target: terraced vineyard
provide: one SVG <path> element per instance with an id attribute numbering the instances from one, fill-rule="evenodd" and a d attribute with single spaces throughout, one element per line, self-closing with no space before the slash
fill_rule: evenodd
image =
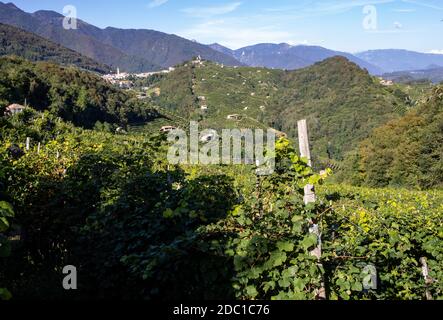
<path id="1" fill-rule="evenodd" d="M 101 81 L 94 75 L 46 64 L 34 64 L 15 58 L 0 59 L 1 70 L 26 72 L 36 82 L 31 86 L 18 72 L 6 72 L 7 77 L 0 81 L 0 101 L 12 102 L 29 96 L 30 105 L 21 113 L 0 117 L 0 299 L 86 299 L 109 298 L 172 300 L 226 299 L 253 300 L 318 299 L 320 290 L 324 287 L 326 299 L 337 300 L 443 299 L 442 241 L 443 193 L 441 188 L 441 127 L 442 88 L 436 86 L 421 100 L 403 92 L 402 87 L 386 88 L 354 65 L 340 59 L 332 59 L 296 73 L 252 68 L 230 68 L 206 62 L 202 64 L 185 64 L 150 84 L 151 96 L 141 101 L 134 92 L 124 92 Z M 258 176 L 254 165 L 173 165 L 166 160 L 169 145 L 159 129 L 167 124 L 187 129 L 190 120 L 197 120 L 202 128 L 285 128 L 291 139 L 279 138 L 275 147 L 276 171 L 268 176 Z M 328 170 L 318 173 L 296 151 L 293 119 L 298 118 L 297 111 L 308 117 L 312 134 L 314 161 L 326 160 L 357 181 L 402 182 L 390 173 L 412 168 L 405 185 L 382 189 L 333 184 L 335 176 Z M 59 284 L 63 268 L 68 264 L 79 267 L 78 290 L 69 293 Z M 316 185 L 317 202 L 305 205 L 304 188 L 307 184 Z M 356 115 L 337 126 L 324 115 L 334 112 Z M 319 261 L 312 253 L 321 240 L 312 231 L 314 222 L 320 227 L 322 249 Z M 394 134 L 380 135 L 384 129 L 371 130 L 381 122 Z M 337 69 L 344 68 L 346 81 L 335 78 Z M 421 145 L 420 154 L 410 153 L 409 145 Z M 68 75 L 76 85 L 71 88 L 61 75 Z M 357 153 L 341 162 L 348 148 Z M 365 122 L 372 112 L 378 112 L 369 124 Z M 36 90 L 37 83 L 45 90 Z M 85 90 L 88 85 L 97 90 Z"/>
<path id="2" fill-rule="evenodd" d="M 161 77 L 156 76 L 137 82 L 139 90 L 147 85 L 158 90 L 159 95 L 151 94 L 150 103 L 179 114 L 181 117 L 199 121 L 201 127 L 215 129 L 242 127 L 249 128 L 263 128 L 270 127 L 286 133 L 295 141 L 297 137 L 297 120 L 307 117 L 311 133 L 311 138 L 314 154 L 325 163 L 328 159 L 342 161 L 346 153 L 354 149 L 361 140 L 368 136 L 373 129 L 404 114 L 420 97 L 420 93 L 404 86 L 389 88 L 382 86 L 379 79 L 371 76 L 357 66 L 343 58 L 335 57 L 305 69 L 290 72 L 262 68 L 234 67 L 224 66 L 206 61 L 196 61 L 177 66 L 175 71 Z M 227 119 L 229 115 L 239 115 L 243 120 L 238 122 Z M 409 90 L 410 94 L 404 92 L 402 88 Z"/>

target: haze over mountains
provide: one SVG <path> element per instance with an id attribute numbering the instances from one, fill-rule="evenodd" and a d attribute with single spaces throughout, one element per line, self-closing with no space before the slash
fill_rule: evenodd
<path id="1" fill-rule="evenodd" d="M 383 70 L 371 64 L 348 53 L 335 51 L 317 46 L 308 46 L 304 45 L 292 46 L 285 43 L 279 44 L 259 44 L 229 51 L 229 49 L 218 44 L 209 45 L 214 49 L 226 54 L 229 53 L 239 61 L 247 65 L 255 67 L 266 67 L 270 68 L 294 70 L 306 67 L 318 62 L 334 56 L 342 56 L 366 69 L 372 74 L 382 74 Z"/>
<path id="2" fill-rule="evenodd" d="M 433 83 L 438 83 L 443 81 L 443 67 L 437 67 L 428 69 L 421 70 L 405 71 L 401 71 L 390 73 L 383 74 L 383 78 L 396 82 L 401 83 L 407 83 L 421 81 L 429 81 Z"/>
<path id="3" fill-rule="evenodd" d="M 215 50 L 231 55 L 241 62 L 247 65 L 257 67 L 264 67 L 293 70 L 306 67 L 323 60 L 335 56 L 342 56 L 355 63 L 361 67 L 368 70 L 370 74 L 379 75 L 394 72 L 433 69 L 443 66 L 443 55 L 422 53 L 405 50 L 392 49 L 382 50 L 374 50 L 362 52 L 353 55 L 349 53 L 330 50 L 322 47 L 302 45 L 292 46 L 286 43 L 276 44 L 259 44 L 242 48 L 236 50 L 232 50 L 217 43 L 209 45 Z"/>
<path id="4" fill-rule="evenodd" d="M 0 23 L 11 25 L 36 34 L 53 42 L 75 51 L 96 61 L 100 64 L 109 66 L 115 70 L 118 66 L 122 71 L 133 72 L 143 72 L 164 69 L 186 61 L 198 55 L 205 59 L 228 65 L 242 65 L 292 70 L 303 68 L 337 55 L 342 56 L 355 63 L 375 76 L 393 72 L 434 69 L 443 67 L 443 55 L 422 53 L 403 50 L 376 50 L 363 52 L 355 54 L 331 50 L 317 46 L 298 45 L 294 46 L 285 43 L 277 44 L 258 44 L 234 50 L 225 47 L 219 44 L 205 45 L 174 35 L 152 30 L 121 29 L 110 27 L 103 29 L 94 26 L 78 19 L 78 30 L 65 30 L 62 26 L 63 15 L 53 11 L 41 10 L 34 13 L 27 13 L 17 7 L 12 3 L 0 3 Z M 439 77 L 434 77 L 434 81 L 440 81 Z"/>
<path id="5" fill-rule="evenodd" d="M 390 50 L 374 50 L 357 53 L 356 56 L 382 69 L 386 73 L 410 70 L 418 70 L 431 69 L 439 66 L 443 66 L 443 55 L 439 54 L 431 54 L 421 53 L 405 50 L 398 50 L 392 49 Z"/>

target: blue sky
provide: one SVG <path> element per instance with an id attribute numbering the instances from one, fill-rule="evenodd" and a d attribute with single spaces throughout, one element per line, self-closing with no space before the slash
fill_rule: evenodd
<path id="1" fill-rule="evenodd" d="M 234 49 L 245 46 L 263 42 L 318 45 L 332 49 L 353 52 L 374 49 L 399 48 L 425 52 L 443 53 L 443 1 L 439 0 L 277 0 L 270 1 L 258 0 L 113 0 L 10 0 L 22 9 L 31 12 L 42 9 L 52 10 L 62 13 L 64 5 L 74 5 L 77 9 L 79 18 L 100 27 L 139 28 L 151 29 L 175 34 L 207 44 L 216 42 Z M 371 30 L 364 27 L 369 18 L 374 17 L 376 12 L 377 24 L 371 23 Z"/>

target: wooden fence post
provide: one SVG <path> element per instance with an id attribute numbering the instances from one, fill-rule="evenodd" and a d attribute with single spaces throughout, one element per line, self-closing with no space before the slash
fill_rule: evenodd
<path id="1" fill-rule="evenodd" d="M 420 262 L 422 265 L 422 274 L 424 278 L 426 286 L 426 292 L 425 290 L 426 299 L 429 300 L 433 300 L 432 294 L 431 293 L 429 289 L 429 284 L 430 286 L 433 282 L 433 280 L 429 275 L 429 268 L 427 263 L 427 259 L 425 257 L 421 257 L 423 258 L 420 258 Z"/>
<path id="2" fill-rule="evenodd" d="M 28 136 L 26 139 L 26 151 L 29 151 L 30 147 L 30 139 Z"/>
<path id="3" fill-rule="evenodd" d="M 306 119 L 298 121 L 298 130 L 299 142 L 300 156 L 308 160 L 308 165 L 312 166 L 310 150 L 309 143 L 307 123 Z M 318 223 L 310 220 L 310 230 L 309 228 L 310 233 L 315 234 L 318 240 L 318 243 L 315 249 L 310 252 L 311 255 L 316 257 L 318 261 L 318 266 L 322 268 L 321 257 L 322 253 L 321 242 L 321 234 Z M 304 203 L 307 204 L 316 202 L 316 197 L 314 187 L 315 186 L 307 184 L 304 189 Z M 326 294 L 324 280 L 322 277 L 322 282 L 320 287 L 317 292 L 317 299 L 326 299 Z"/>
<path id="4" fill-rule="evenodd" d="M 307 120 L 298 121 L 298 127 L 299 145 L 300 153 L 301 157 L 308 159 L 308 166 L 312 166 L 308 135 L 307 124 Z M 316 201 L 315 191 L 314 190 L 314 186 L 310 185 L 306 185 L 304 191 L 304 200 L 305 204 L 312 203 Z"/>

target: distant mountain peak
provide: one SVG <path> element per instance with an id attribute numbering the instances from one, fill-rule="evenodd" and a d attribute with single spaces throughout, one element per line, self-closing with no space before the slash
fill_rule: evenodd
<path id="1" fill-rule="evenodd" d="M 19 28 L 14 27 L 10 25 L 0 23 L 0 43 L 3 43 L 0 47 L 0 56 L 9 55 L 16 55 L 32 61 L 49 61 L 64 65 L 74 65 L 80 68 L 100 73 L 106 73 L 110 71 L 111 67 L 99 63 L 74 51 L 29 32 Z"/>
<path id="2" fill-rule="evenodd" d="M 426 69 L 439 69 L 443 68 L 443 66 L 435 64 L 431 64 L 427 66 Z"/>
<path id="3" fill-rule="evenodd" d="M 356 56 L 374 65 L 375 65 L 389 73 L 395 72 L 419 70 L 427 69 L 430 65 L 443 66 L 443 55 L 437 55 L 433 54 L 416 52 L 402 49 L 387 49 L 385 50 L 370 50 L 356 54 Z"/>
<path id="4" fill-rule="evenodd" d="M 332 63 L 330 62 L 337 63 L 343 63 L 347 64 L 352 63 L 350 60 L 345 57 L 337 55 L 329 58 L 328 58 L 321 62 L 319 63 Z"/>
<path id="5" fill-rule="evenodd" d="M 152 30 L 136 29 L 120 29 L 109 27 L 103 30 L 78 19 L 78 28 L 73 32 L 65 30 L 59 20 L 64 16 L 54 11 L 42 10 L 32 13 L 28 13 L 14 6 L 13 8 L 0 3 L 0 22 L 15 26 L 38 35 L 82 54 L 99 62 L 113 67 L 117 67 L 128 72 L 145 72 L 170 67 L 190 59 L 194 56 L 199 55 L 206 59 L 229 65 L 242 65 L 229 53 L 222 53 L 209 47 L 178 36 Z"/>
<path id="6" fill-rule="evenodd" d="M 302 44 L 300 45 L 291 45 L 287 43 L 260 43 L 260 44 L 249 46 L 232 51 L 232 55 L 241 62 L 247 65 L 255 67 L 266 67 L 276 69 L 294 70 L 310 66 L 318 62 L 331 57 L 340 55 L 355 63 L 362 68 L 366 69 L 372 74 L 382 74 L 383 70 L 349 53 L 333 51 L 319 46 L 314 46 Z M 220 51 L 221 49 L 215 46 L 212 48 Z"/>
<path id="7" fill-rule="evenodd" d="M 209 45 L 208 46 L 212 49 L 217 51 L 228 55 L 233 56 L 234 50 L 231 49 L 218 43 L 214 43 Z"/>
<path id="8" fill-rule="evenodd" d="M 0 5 L 4 5 L 8 7 L 13 9 L 17 9 L 20 10 L 15 4 L 11 2 L 5 3 L 4 3 L 0 1 Z"/>
<path id="9" fill-rule="evenodd" d="M 33 13 L 32 14 L 34 17 L 46 19 L 56 19 L 63 18 L 65 17 L 61 14 L 54 11 L 48 10 L 40 10 Z"/>
<path id="10" fill-rule="evenodd" d="M 361 70 L 361 68 L 354 62 L 353 62 L 346 57 L 340 55 L 336 55 L 319 62 L 318 62 L 314 65 L 327 65 L 331 66 L 330 70 L 334 70 L 335 69 L 331 67 L 334 66 L 337 68 L 349 67 L 353 69 L 357 69 Z"/>
<path id="11" fill-rule="evenodd" d="M 224 46 L 216 42 L 208 45 L 211 47 L 213 46 L 216 47 L 220 47 L 225 48 L 231 50 L 233 49 L 231 49 L 226 46 Z"/>
<path id="12" fill-rule="evenodd" d="M 279 46 L 289 48 L 293 47 L 293 45 L 286 43 L 279 43 Z"/>

